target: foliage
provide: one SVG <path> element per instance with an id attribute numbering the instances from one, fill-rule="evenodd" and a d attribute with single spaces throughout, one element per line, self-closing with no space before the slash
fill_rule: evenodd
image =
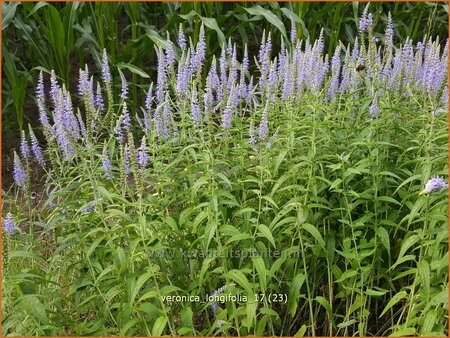
<path id="1" fill-rule="evenodd" d="M 146 79 L 149 73 L 131 63 L 113 64 L 105 49 L 99 56 L 101 82 L 87 67 L 80 70 L 77 91 L 68 83 L 40 72 L 35 98 L 45 142 L 45 163 L 39 160 L 41 149 L 33 133 L 23 133 L 19 155 L 15 154 L 15 185 L 3 194 L 3 335 L 188 335 L 372 336 L 447 335 L 448 279 L 447 185 L 442 177 L 448 173 L 447 75 L 448 47 L 429 37 L 417 44 L 408 39 L 394 49 L 392 31 L 377 35 L 373 29 L 376 17 L 365 8 L 358 26 L 358 43 L 339 45 L 327 55 L 325 37 L 306 42 L 289 33 L 284 48 L 278 36 L 263 32 L 259 52 L 239 55 L 234 44 L 225 45 L 207 62 L 207 23 L 203 21 L 190 44 L 165 42 L 165 49 L 156 48 L 156 85 L 147 80 L 144 91 L 122 74 L 125 68 Z M 129 91 L 136 91 L 144 100 L 136 101 Z M 136 10 L 131 3 L 126 10 L 135 16 Z"/>

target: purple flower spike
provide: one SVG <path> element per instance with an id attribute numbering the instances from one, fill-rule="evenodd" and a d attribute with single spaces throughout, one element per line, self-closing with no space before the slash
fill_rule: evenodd
<path id="1" fill-rule="evenodd" d="M 283 86 L 282 99 L 289 99 L 294 91 L 294 86 L 295 82 L 293 77 L 294 75 L 294 71 L 289 63 L 286 63 L 285 70 L 285 74 Z"/>
<path id="2" fill-rule="evenodd" d="M 50 90 L 50 96 L 54 105 L 56 105 L 58 94 L 59 96 L 60 88 L 57 82 L 56 75 L 54 70 L 52 70 L 51 73 L 50 81 L 51 85 Z"/>
<path id="3" fill-rule="evenodd" d="M 206 48 L 205 33 L 203 23 L 200 29 L 199 36 L 195 51 L 195 54 L 192 55 L 190 68 L 192 72 L 200 71 L 202 67 L 205 58 L 206 52 Z"/>
<path id="4" fill-rule="evenodd" d="M 72 144 L 71 144 L 66 132 L 61 124 L 55 124 L 54 129 L 54 135 L 61 150 L 62 150 L 64 157 L 65 160 L 69 160 L 73 155 L 74 154 L 74 150 Z M 80 122 L 80 126 L 82 124 L 81 123 L 82 119 Z"/>
<path id="5" fill-rule="evenodd" d="M 226 60 L 225 50 L 223 48 L 219 59 L 220 79 L 220 86 L 217 93 L 217 100 L 221 101 L 222 100 L 224 95 L 223 90 L 223 85 L 224 87 L 227 83 L 227 74 L 228 64 Z"/>
<path id="6" fill-rule="evenodd" d="M 164 98 L 164 94 L 166 86 L 167 78 L 166 69 L 165 71 L 166 63 L 166 62 L 164 54 L 160 48 L 157 53 L 158 55 L 157 79 L 156 92 L 156 97 L 158 102 L 162 102 Z"/>
<path id="7" fill-rule="evenodd" d="M 109 65 L 108 61 L 108 57 L 106 51 L 106 49 L 103 49 L 102 60 L 102 79 L 105 84 L 107 83 L 111 83 L 112 81 L 112 79 Z"/>
<path id="8" fill-rule="evenodd" d="M 14 150 L 14 162 L 13 177 L 16 185 L 24 189 L 26 186 L 27 175 L 20 159 L 16 152 Z"/>
<path id="9" fill-rule="evenodd" d="M 379 109 L 378 104 L 378 100 L 376 96 L 375 97 L 372 102 L 369 108 L 369 113 L 371 118 L 374 119 L 378 116 Z"/>
<path id="10" fill-rule="evenodd" d="M 259 138 L 262 140 L 263 140 L 267 137 L 268 133 L 268 102 L 262 114 L 262 116 L 259 127 L 258 134 Z"/>
<path id="11" fill-rule="evenodd" d="M 30 157 L 30 153 L 31 153 L 27 138 L 26 137 L 25 132 L 26 131 L 22 130 L 21 135 L 21 139 L 20 150 L 22 157 L 27 159 Z"/>
<path id="12" fill-rule="evenodd" d="M 163 110 L 163 116 L 162 114 L 163 120 L 163 133 L 165 137 L 169 137 L 170 133 L 170 125 L 173 120 L 172 119 L 172 109 L 170 103 L 168 103 L 164 105 Z M 166 101 L 169 101 L 168 96 L 167 94 L 166 99 Z"/>
<path id="13" fill-rule="evenodd" d="M 331 66 L 332 76 L 329 88 L 328 89 L 328 98 L 331 102 L 333 100 L 339 88 L 340 63 L 340 46 L 337 46 L 331 62 Z"/>
<path id="14" fill-rule="evenodd" d="M 373 25 L 373 17 L 372 13 L 368 13 L 368 5 L 367 5 L 364 10 L 359 22 L 359 28 L 360 32 L 364 32 L 371 28 Z"/>
<path id="15" fill-rule="evenodd" d="M 15 222 L 11 213 L 8 213 L 5 218 L 3 218 L 2 222 L 4 231 L 9 234 L 12 235 L 14 234 L 16 229 L 17 225 Z"/>
<path id="16" fill-rule="evenodd" d="M 250 123 L 249 134 L 249 143 L 251 146 L 255 146 L 257 143 L 257 141 L 255 135 L 255 130 L 254 126 L 253 121 Z"/>
<path id="17" fill-rule="evenodd" d="M 104 112 L 105 111 L 105 107 L 103 98 L 100 85 L 97 81 L 97 87 L 95 99 L 95 108 L 99 110 L 100 112 Z"/>
<path id="18" fill-rule="evenodd" d="M 150 85 L 149 89 L 146 96 L 145 103 L 144 107 L 146 112 L 148 112 L 151 110 L 154 98 L 152 94 L 153 88 L 153 81 Z"/>
<path id="19" fill-rule="evenodd" d="M 448 188 L 448 184 L 446 183 L 442 177 L 436 176 L 427 181 L 424 188 L 421 192 L 420 194 L 429 194 L 438 191 L 442 189 L 446 189 Z"/>
<path id="20" fill-rule="evenodd" d="M 125 76 L 121 73 L 120 72 L 121 82 L 121 90 L 120 97 L 124 100 L 126 100 L 128 96 L 128 85 Z"/>
<path id="21" fill-rule="evenodd" d="M 231 41 L 231 37 L 230 39 L 229 37 L 227 46 L 226 51 L 226 52 L 229 57 L 231 57 L 233 52 L 233 46 Z"/>
<path id="22" fill-rule="evenodd" d="M 177 78 L 176 83 L 176 92 L 185 99 L 189 81 L 191 75 L 189 66 L 190 60 L 189 50 L 186 58 L 181 60 L 178 66 Z"/>
<path id="23" fill-rule="evenodd" d="M 79 110 L 77 114 L 77 119 L 80 129 L 81 135 L 84 137 L 86 137 L 86 128 L 80 113 Z"/>
<path id="24" fill-rule="evenodd" d="M 392 46 L 393 39 L 394 35 L 394 30 L 393 26 L 391 13 L 389 12 L 388 14 L 387 25 L 385 33 L 386 41 L 387 45 Z"/>
<path id="25" fill-rule="evenodd" d="M 108 151 L 106 145 L 103 150 L 102 159 L 102 168 L 105 172 L 104 176 L 107 178 L 112 178 L 112 165 L 110 160 L 108 156 Z"/>
<path id="26" fill-rule="evenodd" d="M 265 43 L 266 45 L 265 38 L 265 29 L 263 32 L 262 38 L 258 55 L 258 60 L 260 64 L 261 64 L 264 58 L 265 54 Z"/>
<path id="27" fill-rule="evenodd" d="M 153 121 L 155 128 L 156 134 L 159 138 L 163 137 L 164 133 L 164 126 L 161 111 L 161 106 L 158 106 L 154 112 Z"/>
<path id="28" fill-rule="evenodd" d="M 200 125 L 202 118 L 199 104 L 198 103 L 198 97 L 197 92 L 195 86 L 194 86 L 192 90 L 191 105 L 191 116 L 193 120 L 195 125 Z"/>
<path id="29" fill-rule="evenodd" d="M 125 176 L 127 176 L 129 175 L 131 171 L 130 162 L 130 157 L 131 157 L 129 148 L 127 142 L 125 145 L 123 157 L 124 165 L 124 172 Z"/>
<path id="30" fill-rule="evenodd" d="M 220 80 L 217 71 L 217 61 L 214 55 L 211 64 L 210 69 L 208 73 L 207 80 L 210 84 L 212 89 L 216 89 L 219 88 L 220 84 Z"/>
<path id="31" fill-rule="evenodd" d="M 46 165 L 45 164 L 44 155 L 43 157 L 43 152 L 35 135 L 33 131 L 30 126 L 31 147 L 31 149 L 34 155 L 37 162 L 42 166 Z"/>
<path id="32" fill-rule="evenodd" d="M 36 89 L 36 94 L 37 100 L 39 100 L 43 102 L 45 102 L 45 90 L 43 80 L 43 72 L 41 71 L 40 70 L 38 82 Z"/>
<path id="33" fill-rule="evenodd" d="M 199 39 L 196 48 L 196 55 L 199 59 L 198 60 L 199 62 L 203 62 L 204 58 L 205 58 L 206 48 L 205 34 L 204 25 L 202 24 L 200 28 L 199 37 Z"/>
<path id="34" fill-rule="evenodd" d="M 81 96 L 90 94 L 89 93 L 89 91 L 90 83 L 88 69 L 84 70 L 80 68 L 79 71 L 78 93 Z"/>
<path id="35" fill-rule="evenodd" d="M 242 63 L 242 69 L 245 71 L 247 71 L 249 67 L 249 62 L 248 51 L 247 44 L 245 44 L 244 55 Z"/>
<path id="36" fill-rule="evenodd" d="M 185 35 L 182 26 L 182 25 L 180 22 L 178 38 L 178 43 L 179 47 L 183 50 L 185 50 L 187 49 L 187 45 Z"/>
<path id="37" fill-rule="evenodd" d="M 123 143 L 124 142 L 126 133 L 127 133 L 131 126 L 131 121 L 126 102 L 124 102 L 123 105 L 122 113 L 119 117 L 116 123 L 116 125 L 114 129 L 114 132 L 116 135 L 117 140 L 121 143 Z"/>
<path id="38" fill-rule="evenodd" d="M 274 60 L 271 64 L 269 73 L 268 78 L 268 91 L 271 92 L 276 91 L 276 88 L 278 84 L 277 64 Z"/>
<path id="39" fill-rule="evenodd" d="M 43 101 L 39 100 L 38 101 L 39 120 L 43 128 L 47 130 L 51 129 L 48 117 L 46 112 L 45 109 Z"/>
<path id="40" fill-rule="evenodd" d="M 294 46 L 296 41 L 297 41 L 297 33 L 295 21 L 291 20 L 291 32 L 290 37 L 292 45 Z"/>
<path id="41" fill-rule="evenodd" d="M 145 135 L 142 139 L 140 147 L 138 150 L 137 158 L 138 166 L 141 168 L 146 168 L 148 163 L 148 157 L 146 141 Z"/>
<path id="42" fill-rule="evenodd" d="M 233 111 L 230 103 L 231 101 L 231 99 L 229 99 L 226 107 L 222 113 L 222 121 L 221 125 L 224 130 L 228 129 L 231 127 L 232 123 L 232 119 Z"/>
<path id="43" fill-rule="evenodd" d="M 167 33 L 167 46 L 165 54 L 166 64 L 167 67 L 169 67 L 173 65 L 175 61 L 175 53 L 173 47 L 173 43 L 170 41 L 170 37 L 168 31 Z"/>
<path id="44" fill-rule="evenodd" d="M 279 64 L 278 69 L 279 69 L 281 78 L 284 78 L 286 75 L 286 73 L 285 73 L 287 69 L 286 67 L 287 61 L 287 53 L 286 48 L 284 44 L 284 42 L 282 39 L 280 51 L 278 57 L 279 60 L 278 63 Z"/>
<path id="45" fill-rule="evenodd" d="M 236 53 L 236 46 L 234 46 L 233 49 L 231 59 L 231 63 L 230 68 L 228 81 L 227 88 L 227 93 L 231 93 L 231 88 L 236 84 L 237 78 L 237 67 L 238 65 Z M 238 91 L 235 91 L 235 94 L 238 94 Z"/>

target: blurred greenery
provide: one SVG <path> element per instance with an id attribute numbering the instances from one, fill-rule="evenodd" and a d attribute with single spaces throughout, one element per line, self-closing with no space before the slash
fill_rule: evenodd
<path id="1" fill-rule="evenodd" d="M 197 36 L 202 23 L 206 26 L 207 58 L 211 58 L 231 36 L 241 54 L 243 45 L 247 43 L 252 54 L 258 49 L 263 30 L 272 32 L 275 52 L 282 37 L 288 45 L 292 21 L 296 24 L 298 37 L 316 39 L 323 28 L 329 54 L 341 40 L 344 44 L 355 41 L 357 22 L 366 4 L 357 2 L 267 2 L 141 2 L 51 2 L 2 2 L 3 70 L 3 123 L 11 130 L 17 130 L 37 118 L 33 95 L 26 95 L 34 92 L 38 70 L 54 70 L 71 87 L 76 85 L 78 68 L 86 63 L 93 69 L 99 66 L 103 47 L 107 49 L 112 66 L 128 69 L 127 79 L 135 85 L 146 87 L 151 81 L 141 76 L 148 73 L 152 79 L 156 68 L 154 46 L 164 47 L 168 32 L 173 42 L 177 38 L 179 25 L 183 26 L 188 36 Z M 395 42 L 402 42 L 409 35 L 415 42 L 427 35 L 438 35 L 443 39 L 448 36 L 448 5 L 444 2 L 377 2 L 370 4 L 370 10 L 374 15 L 376 30 L 380 37 L 385 29 L 388 11 L 392 12 L 395 28 Z M 136 109 L 140 100 L 135 87 L 131 95 L 132 108 Z"/>

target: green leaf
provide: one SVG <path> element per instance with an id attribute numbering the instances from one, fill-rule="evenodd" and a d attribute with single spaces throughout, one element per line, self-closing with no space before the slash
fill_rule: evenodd
<path id="1" fill-rule="evenodd" d="M 282 21 L 271 11 L 263 8 L 259 5 L 249 8 L 245 8 L 243 9 L 249 13 L 249 14 L 257 16 L 262 16 L 279 30 L 283 36 L 287 39 L 286 30 L 284 25 Z"/>
<path id="2" fill-rule="evenodd" d="M 268 315 L 276 318 L 280 318 L 280 316 L 277 312 L 272 309 L 268 307 L 263 307 L 258 311 L 262 314 Z"/>
<path id="3" fill-rule="evenodd" d="M 286 149 L 285 149 L 280 152 L 280 153 L 277 157 L 273 170 L 273 174 L 276 175 L 278 172 L 280 166 L 286 156 L 288 152 Z M 273 196 L 275 190 L 277 189 L 272 189 L 271 196 Z"/>
<path id="4" fill-rule="evenodd" d="M 159 33 L 151 29 L 148 29 L 147 27 L 147 31 L 146 35 L 156 46 L 160 48 L 165 49 L 167 48 L 167 41 L 160 36 Z"/>
<path id="5" fill-rule="evenodd" d="M 316 240 L 322 249 L 325 251 L 325 242 L 322 236 L 316 227 L 311 224 L 307 223 L 302 224 L 302 228 L 309 232 Z"/>
<path id="6" fill-rule="evenodd" d="M 209 247 L 209 245 L 217 229 L 217 222 L 214 220 L 207 222 L 207 224 L 205 230 L 205 241 L 204 239 L 205 247 L 205 252 L 207 252 Z"/>
<path id="7" fill-rule="evenodd" d="M 97 190 L 101 196 L 102 196 L 107 199 L 112 203 L 113 203 L 113 200 L 111 194 L 102 186 L 97 186 Z"/>
<path id="8" fill-rule="evenodd" d="M 17 7 L 20 5 L 20 2 L 2 2 L 2 30 L 4 30 L 11 22 L 14 19 Z"/>
<path id="9" fill-rule="evenodd" d="M 407 297 L 407 295 L 406 291 L 400 291 L 399 293 L 395 294 L 392 298 L 388 303 L 382 312 L 379 317 L 380 318 L 393 306 L 401 300 L 406 297 Z"/>
<path id="10" fill-rule="evenodd" d="M 390 268 L 392 269 L 400 263 L 397 263 L 401 260 L 408 249 L 420 240 L 420 236 L 416 234 L 414 234 L 407 238 L 403 243 L 401 247 L 399 255 L 397 259 L 397 262 Z"/>
<path id="11" fill-rule="evenodd" d="M 409 328 L 403 328 L 396 331 L 389 335 L 389 337 L 397 337 L 412 336 L 416 336 L 416 329 L 411 327 Z"/>
<path id="12" fill-rule="evenodd" d="M 38 2 L 28 14 L 27 17 L 28 18 L 38 11 L 39 10 L 44 7 L 48 5 L 48 3 L 46 2 L 41 2 L 43 1 L 39 2 Z"/>
<path id="13" fill-rule="evenodd" d="M 267 239 L 268 239 L 271 244 L 272 244 L 275 249 L 276 247 L 275 242 L 272 234 L 270 230 L 267 226 L 263 224 L 259 224 L 258 227 L 258 229 L 261 235 Z"/>
<path id="14" fill-rule="evenodd" d="M 370 289 L 366 289 L 365 293 L 370 296 L 381 296 L 385 295 L 388 291 L 389 290 L 380 290 L 382 291 Z"/>
<path id="15" fill-rule="evenodd" d="M 161 336 L 162 332 L 163 332 L 165 327 L 167 323 L 167 320 L 165 316 L 160 316 L 155 322 L 152 329 L 152 336 Z"/>
<path id="16" fill-rule="evenodd" d="M 345 328 L 356 323 L 356 320 L 355 319 L 351 319 L 351 320 L 346 321 L 338 324 L 337 326 L 340 330 L 341 329 Z"/>
<path id="17" fill-rule="evenodd" d="M 105 235 L 100 236 L 96 237 L 89 248 L 86 252 L 86 257 L 89 258 L 96 249 L 101 242 L 105 239 Z"/>
<path id="18" fill-rule="evenodd" d="M 388 270 L 393 270 L 399 265 L 403 263 L 408 261 L 415 260 L 416 256 L 414 255 L 405 255 L 397 260 Z"/>
<path id="19" fill-rule="evenodd" d="M 380 239 L 381 243 L 385 248 L 387 250 L 389 257 L 390 255 L 390 244 L 389 235 L 386 229 L 382 227 L 378 227 L 376 230 L 376 233 L 377 235 Z"/>
<path id="20" fill-rule="evenodd" d="M 38 298 L 34 297 L 30 297 L 32 298 L 26 300 L 27 304 L 27 311 L 29 314 L 34 316 L 40 323 L 44 324 L 48 324 L 48 318 L 45 306 L 41 302 Z"/>
<path id="21" fill-rule="evenodd" d="M 342 179 L 338 178 L 337 179 L 333 181 L 329 188 L 329 190 L 333 190 L 337 188 L 342 182 Z"/>
<path id="22" fill-rule="evenodd" d="M 230 270 L 227 274 L 228 278 L 229 278 L 234 281 L 244 289 L 247 294 L 247 296 L 253 295 L 254 293 L 250 284 L 246 276 L 239 270 L 233 269 L 234 270 Z"/>
<path id="23" fill-rule="evenodd" d="M 148 271 L 139 277 L 134 285 L 131 296 L 129 302 L 130 306 L 132 306 L 137 295 L 144 284 L 147 280 L 153 276 L 153 271 Z"/>
<path id="24" fill-rule="evenodd" d="M 394 199 L 394 198 L 387 196 L 379 196 L 378 199 L 379 201 L 383 201 L 388 202 L 401 206 L 401 203 Z"/>
<path id="25" fill-rule="evenodd" d="M 144 78 L 149 78 L 150 76 L 142 70 L 132 64 L 126 63 L 120 62 L 122 63 L 117 64 L 117 67 L 122 70 L 123 69 L 127 69 L 133 73 L 134 73 Z"/>
<path id="26" fill-rule="evenodd" d="M 43 260 L 43 258 L 34 253 L 25 251 L 10 251 L 8 255 L 9 260 L 11 260 L 17 258 L 21 258 L 35 260 Z"/>
<path id="27" fill-rule="evenodd" d="M 294 336 L 299 337 L 303 337 L 305 334 L 307 330 L 307 326 L 304 324 L 303 324 Z"/>
<path id="28" fill-rule="evenodd" d="M 65 69 L 65 62 L 64 53 L 66 49 L 65 42 L 65 33 L 63 23 L 60 15 L 57 9 L 53 6 L 49 4 L 46 8 L 47 12 L 49 32 L 49 40 L 57 56 L 58 64 L 61 70 Z"/>
<path id="29" fill-rule="evenodd" d="M 430 269 L 429 265 L 426 260 L 421 260 L 417 265 L 417 267 L 421 282 L 424 293 L 425 299 L 428 301 L 430 297 Z"/>
<path id="30" fill-rule="evenodd" d="M 193 319 L 193 312 L 191 307 L 189 306 L 188 306 L 181 311 L 181 321 L 184 327 L 194 328 Z"/>
<path id="31" fill-rule="evenodd" d="M 358 273 L 358 272 L 352 269 L 344 272 L 339 279 L 334 282 L 336 283 L 340 283 L 345 280 L 353 277 L 357 275 Z"/>
<path id="32" fill-rule="evenodd" d="M 259 278 L 260 285 L 262 290 L 264 291 L 266 290 L 267 282 L 267 272 L 264 261 L 261 256 L 256 256 L 252 257 L 252 259 L 253 265 L 257 271 L 257 275 Z"/>
<path id="33" fill-rule="evenodd" d="M 432 336 L 433 330 L 434 325 L 438 323 L 438 312 L 433 309 L 428 311 L 425 317 L 423 325 L 420 332 L 421 337 L 422 336 Z"/>
<path id="34" fill-rule="evenodd" d="M 294 317 L 298 307 L 298 299 L 300 295 L 300 291 L 302 286 L 306 280 L 306 276 L 304 274 L 300 273 L 294 277 L 288 293 L 288 308 L 289 312 L 291 315 L 291 317 Z"/>
<path id="35" fill-rule="evenodd" d="M 237 241 L 241 241 L 253 238 L 251 235 L 247 234 L 243 234 L 241 233 L 242 234 L 237 234 L 232 236 L 226 243 L 226 245 L 227 245 L 233 242 Z"/>
<path id="36" fill-rule="evenodd" d="M 255 296 L 254 294 L 249 294 L 248 297 L 246 305 L 247 324 L 247 328 L 250 328 L 254 326 L 254 323 L 256 319 L 256 311 L 258 306 L 258 302 L 256 301 Z"/>
<path id="37" fill-rule="evenodd" d="M 317 296 L 315 299 L 316 301 L 324 307 L 327 313 L 328 318 L 332 323 L 333 326 L 335 326 L 334 321 L 334 319 L 331 307 L 329 301 L 325 299 L 325 298 L 321 296 Z"/>
<path id="38" fill-rule="evenodd" d="M 107 219 L 113 217 L 119 217 L 131 223 L 133 222 L 132 218 L 126 213 L 121 210 L 117 209 L 108 209 L 107 212 L 107 217 L 104 219 Z"/>

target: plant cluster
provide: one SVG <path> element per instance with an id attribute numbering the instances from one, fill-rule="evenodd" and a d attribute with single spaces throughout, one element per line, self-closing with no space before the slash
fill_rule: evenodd
<path id="1" fill-rule="evenodd" d="M 17 129 L 22 130 L 28 122 L 34 123 L 33 96 L 29 95 L 39 69 L 54 70 L 66 84 L 75 77 L 77 64 L 94 63 L 99 67 L 103 48 L 108 50 L 110 61 L 114 66 L 113 73 L 117 74 L 116 68 L 132 72 L 129 79 L 133 86 L 130 96 L 133 110 L 137 107 L 134 103 L 141 99 L 137 86 L 146 84 L 148 78 L 153 77 L 155 70 L 152 52 L 154 46 L 163 47 L 166 43 L 166 35 L 177 36 L 178 25 L 182 24 L 185 30 L 197 38 L 202 22 L 206 27 L 207 62 L 229 37 L 234 37 L 238 47 L 248 43 L 251 51 L 258 47 L 263 29 L 272 30 L 275 51 L 279 49 L 279 43 L 282 39 L 289 40 L 288 28 L 292 21 L 296 26 L 299 39 L 317 38 L 322 27 L 333 28 L 325 30 L 324 37 L 327 41 L 327 50 L 330 54 L 341 40 L 346 43 L 353 42 L 357 34 L 353 28 L 359 17 L 362 4 L 357 2 L 337 3 L 213 2 L 52 2 L 2 2 L 3 60 L 4 78 L 3 87 L 3 122 L 9 132 L 4 135 L 13 142 L 18 141 L 15 137 Z M 444 3 L 413 3 L 407 2 L 397 3 L 371 3 L 374 23 L 386 23 L 386 12 L 391 11 L 396 18 L 396 41 L 403 41 L 407 35 L 414 40 L 420 40 L 424 36 L 432 34 L 447 37 L 448 6 Z M 13 155 L 6 151 L 8 157 Z"/>
<path id="2" fill-rule="evenodd" d="M 51 72 L 49 89 L 41 71 L 35 96 L 46 146 L 43 151 L 30 127 L 29 139 L 23 132 L 19 154 L 15 153 L 14 170 L 15 187 L 3 197 L 7 212 L 4 218 L 3 334 L 138 335 L 386 335 L 447 335 L 447 259 L 448 251 L 446 182 L 447 164 L 448 45 L 428 37 L 417 43 L 408 38 L 398 49 L 393 44 L 393 27 L 390 14 L 382 41 L 374 35 L 373 15 L 366 8 L 358 24 L 359 38 L 351 45 L 339 44 L 330 56 L 325 51 L 323 34 L 315 41 L 297 39 L 296 25 L 292 25 L 291 41 L 274 56 L 271 33 L 264 33 L 258 55 L 251 55 L 245 45 L 241 57 L 230 39 L 207 64 L 204 25 L 193 43 L 180 26 L 177 42 L 169 42 L 164 50 L 157 47 L 157 79 L 147 89 L 140 111 L 132 111 L 127 80 L 120 71 L 120 79 L 112 76 L 106 49 L 102 56 L 101 81 L 96 81 L 87 66 L 80 70 L 76 95 Z M 46 172 L 41 194 L 37 199 L 31 174 L 40 166 Z M 167 296 L 199 296 L 199 302 L 166 302 Z M 114 82 L 120 82 L 120 94 L 114 95 Z M 221 301 L 220 296 L 235 297 L 236 301 Z M 252 63 L 259 71 L 249 72 Z"/>

